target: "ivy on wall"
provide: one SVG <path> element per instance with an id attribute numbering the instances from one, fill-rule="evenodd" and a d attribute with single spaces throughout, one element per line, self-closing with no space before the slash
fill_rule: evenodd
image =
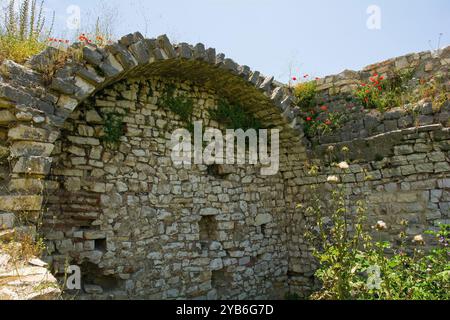
<path id="1" fill-rule="evenodd" d="M 104 124 L 104 134 L 103 141 L 108 145 L 114 147 L 120 142 L 120 138 L 124 135 L 125 131 L 125 127 L 123 121 L 124 115 L 117 112 L 110 112 L 105 115 Z"/>
<path id="2" fill-rule="evenodd" d="M 217 108 L 210 108 L 208 111 L 211 119 L 216 121 L 224 125 L 229 129 L 235 129 L 233 130 L 242 129 L 244 130 L 253 129 L 257 130 L 262 128 L 262 123 L 251 114 L 245 111 L 242 106 L 229 104 L 226 100 L 220 100 L 218 104 Z"/>
<path id="3" fill-rule="evenodd" d="M 179 116 L 182 121 L 186 124 L 188 130 L 193 131 L 193 118 L 194 104 L 193 99 L 183 94 L 181 95 L 175 95 L 175 88 L 172 84 L 166 88 L 166 89 L 163 95 L 160 103 L 162 106 L 167 108 L 174 113 Z"/>

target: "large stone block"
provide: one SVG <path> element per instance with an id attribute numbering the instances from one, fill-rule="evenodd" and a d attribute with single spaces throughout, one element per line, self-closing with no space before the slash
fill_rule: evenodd
<path id="1" fill-rule="evenodd" d="M 272 219 L 272 215 L 268 214 L 258 214 L 255 219 L 255 226 L 259 226 L 267 224 L 272 222 L 273 218 Z"/>
<path id="2" fill-rule="evenodd" d="M 43 197 L 35 195 L 30 195 L 26 196 L 0 196 L 0 211 L 11 211 L 15 212 L 20 211 L 38 211 L 42 209 L 42 205 Z"/>
<path id="3" fill-rule="evenodd" d="M 9 124 L 10 123 L 15 121 L 16 119 L 16 118 L 13 113 L 8 110 L 0 110 L 0 124 L 5 125 Z"/>
<path id="4" fill-rule="evenodd" d="M 12 140 L 34 141 L 43 142 L 53 142 L 59 137 L 59 133 L 55 131 L 50 131 L 45 129 L 32 127 L 23 125 L 20 125 L 11 129 L 10 129 L 8 133 L 8 137 Z"/>
<path id="5" fill-rule="evenodd" d="M 11 149 L 11 154 L 13 157 L 32 156 L 38 156 L 49 157 L 54 149 L 54 144 L 29 141 L 17 141 L 12 144 Z"/>
<path id="6" fill-rule="evenodd" d="M 12 179 L 10 182 L 9 186 L 9 190 L 13 192 L 23 192 L 39 194 L 43 191 L 44 187 L 43 181 L 39 179 L 25 178 L 21 179 Z"/>
<path id="7" fill-rule="evenodd" d="M 47 175 L 51 169 L 52 158 L 46 157 L 37 157 L 33 156 L 31 157 L 20 157 L 13 169 L 13 173 L 37 174 L 38 175 Z"/>
<path id="8" fill-rule="evenodd" d="M 15 215 L 12 213 L 0 213 L 0 230 L 12 229 L 14 227 L 15 221 Z"/>

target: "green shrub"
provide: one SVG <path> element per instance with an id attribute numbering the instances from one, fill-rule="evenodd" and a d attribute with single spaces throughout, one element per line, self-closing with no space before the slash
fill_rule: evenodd
<path id="1" fill-rule="evenodd" d="M 110 112 L 105 115 L 104 124 L 104 132 L 103 141 L 108 145 L 114 147 L 120 142 L 120 138 L 124 135 L 125 127 L 123 121 L 124 115 L 116 112 Z"/>
<path id="2" fill-rule="evenodd" d="M 414 249 L 408 250 L 408 244 L 412 244 L 411 240 L 406 238 L 406 232 L 402 231 L 397 238 L 401 241 L 399 247 L 395 248 L 389 242 L 375 241 L 365 227 L 367 209 L 364 201 L 350 202 L 345 193 L 343 185 L 338 184 L 339 180 L 336 176 L 328 180 L 337 184 L 333 189 L 327 206 L 322 200 L 317 185 L 311 189 L 312 200 L 304 206 L 305 214 L 316 218 L 316 226 L 308 232 L 307 236 L 314 248 L 313 253 L 320 265 L 315 275 L 321 282 L 322 288 L 311 296 L 311 299 L 324 300 L 448 300 L 450 296 L 450 266 L 449 259 L 450 225 L 441 225 L 439 232 L 427 232 L 436 237 L 439 244 L 427 253 L 420 247 L 425 244 L 421 235 L 416 236 L 413 241 L 415 245 Z M 373 228 L 377 232 L 381 232 L 390 227 L 380 220 Z M 407 222 L 403 222 L 404 229 L 407 229 Z"/>
<path id="3" fill-rule="evenodd" d="M 376 73 L 371 77 L 369 83 L 363 83 L 354 91 L 354 95 L 365 108 L 372 109 L 378 109 L 381 113 L 389 109 L 403 106 L 405 104 L 410 102 L 410 94 L 411 88 L 409 87 L 409 83 L 412 79 L 413 75 L 413 69 L 408 69 L 403 71 L 394 71 L 388 80 Z"/>
<path id="4" fill-rule="evenodd" d="M 216 109 L 213 108 L 209 109 L 209 114 L 212 120 L 224 125 L 228 129 L 235 129 L 233 130 L 241 129 L 245 130 L 252 129 L 258 130 L 262 128 L 262 123 L 251 114 L 245 111 L 242 106 L 238 105 L 232 105 L 224 100 L 220 100 Z"/>
<path id="5" fill-rule="evenodd" d="M 315 106 L 316 105 L 316 101 L 317 87 L 316 81 L 311 81 L 309 82 L 305 82 L 297 84 L 294 88 L 294 94 L 296 98 L 296 105 L 302 110 L 307 110 Z"/>
<path id="6" fill-rule="evenodd" d="M 192 99 L 183 95 L 175 95 L 175 86 L 168 86 L 165 91 L 160 103 L 162 106 L 167 108 L 174 113 L 179 116 L 182 121 L 185 122 L 188 129 L 192 131 L 193 125 L 193 120 L 192 120 L 194 108 L 194 103 Z"/>

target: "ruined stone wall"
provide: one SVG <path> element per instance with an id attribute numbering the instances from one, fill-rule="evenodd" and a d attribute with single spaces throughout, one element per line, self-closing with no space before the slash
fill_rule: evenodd
<path id="1" fill-rule="evenodd" d="M 450 130 L 439 125 L 431 125 L 399 130 L 365 139 L 330 145 L 321 147 L 311 159 L 311 164 L 318 166 L 319 173 L 316 177 L 308 173 L 309 168 L 305 167 L 298 175 L 287 180 L 286 202 L 290 205 L 291 221 L 288 233 L 291 237 L 288 245 L 290 261 L 289 268 L 292 272 L 290 279 L 291 290 L 301 293 L 309 291 L 314 283 L 313 273 L 317 266 L 310 254 L 310 246 L 303 235 L 315 225 L 316 218 L 307 214 L 304 208 L 296 208 L 294 203 L 306 205 L 311 201 L 311 185 L 319 188 L 314 192 L 320 192 L 324 208 L 328 206 L 331 193 L 336 188 L 335 184 L 327 182 L 329 176 L 335 176 L 343 186 L 350 205 L 355 212 L 357 200 L 363 200 L 367 208 L 367 228 L 375 225 L 380 220 L 386 222 L 388 229 L 381 233 L 377 233 L 377 240 L 389 241 L 395 245 L 398 241 L 400 232 L 406 231 L 409 246 L 413 247 L 412 238 L 422 234 L 428 247 L 436 244 L 431 236 L 425 236 L 424 231 L 437 230 L 439 223 L 446 224 L 450 223 Z M 343 170 L 335 166 L 337 162 L 346 160 L 349 156 L 358 159 L 350 163 L 349 169 Z M 350 151 L 349 155 L 341 152 L 343 147 L 359 151 L 356 155 Z M 375 159 L 374 154 L 379 151 L 383 156 Z M 402 226 L 402 221 L 408 222 L 406 229 Z M 333 152 L 329 151 L 331 145 Z"/>
<path id="2" fill-rule="evenodd" d="M 411 69 L 413 74 L 410 91 L 418 90 L 417 79 L 424 79 L 427 83 L 433 77 L 441 77 L 442 88 L 447 95 L 450 90 L 449 70 L 450 66 L 450 46 L 437 54 L 428 52 L 418 53 L 392 59 L 369 66 L 358 72 L 348 71 L 318 80 L 318 106 L 326 105 L 331 112 L 346 113 L 346 120 L 341 127 L 326 134 L 305 137 L 304 142 L 308 147 L 308 161 L 285 173 L 287 211 L 290 241 L 288 241 L 289 259 L 289 281 L 291 291 L 302 295 L 311 291 L 316 285 L 313 275 L 317 265 L 311 255 L 310 245 L 303 235 L 315 224 L 315 217 L 308 216 L 304 209 L 312 200 L 311 192 L 318 192 L 323 200 L 324 214 L 330 204 L 331 194 L 336 185 L 327 181 L 329 177 L 335 177 L 343 185 L 349 206 L 356 210 L 356 201 L 361 200 L 367 205 L 367 217 L 366 226 L 368 230 L 380 220 L 387 223 L 388 229 L 377 236 L 376 240 L 386 240 L 398 244 L 400 231 L 406 231 L 409 246 L 413 247 L 412 238 L 417 235 L 423 235 L 427 246 L 435 245 L 432 238 L 423 233 L 428 230 L 437 230 L 440 223 L 447 225 L 450 221 L 450 102 L 438 105 L 429 98 L 383 112 L 376 110 L 362 110 L 352 97 L 352 91 L 362 83 L 369 83 L 374 73 L 390 77 L 393 71 Z M 336 166 L 342 161 L 347 161 L 351 166 L 344 171 Z M 311 166 L 318 166 L 318 176 L 309 174 Z M 311 186 L 317 187 L 316 191 L 311 191 Z M 303 208 L 298 208 L 296 204 L 302 204 Z M 344 147 L 349 152 L 341 152 Z M 406 228 L 401 224 L 407 222 Z"/>
<path id="3" fill-rule="evenodd" d="M 368 204 L 369 225 L 379 220 L 385 220 L 389 228 L 382 237 L 395 241 L 401 219 L 408 220 L 408 236 L 412 237 L 449 219 L 450 168 L 449 125 L 450 105 L 446 104 L 437 109 L 430 101 L 418 101 L 413 115 L 405 107 L 384 112 L 352 112 L 344 126 L 330 134 L 312 137 L 304 135 L 300 111 L 289 88 L 220 54 L 200 43 L 194 46 L 184 43 L 172 45 L 165 35 L 150 40 L 135 32 L 106 47 L 76 44 L 71 47 L 83 56 L 79 60 L 70 59 L 48 80 L 43 74 L 58 54 L 56 48 L 48 48 L 23 66 L 6 60 L 0 66 L 0 217 L 7 228 L 0 235 L 13 234 L 20 228 L 34 235 L 36 227 L 44 233 L 49 245 L 47 258 L 53 270 L 61 275 L 67 263 L 79 264 L 82 268 L 84 289 L 80 298 L 178 298 L 229 299 L 282 298 L 287 291 L 306 297 L 316 284 L 313 275 L 317 267 L 304 234 L 315 222 L 296 205 L 308 202 L 311 196 L 310 186 L 316 185 L 326 206 L 333 186 L 327 182 L 328 176 L 335 175 L 344 185 L 350 201 L 364 199 Z M 262 122 L 264 127 L 280 129 L 280 173 L 274 176 L 261 176 L 257 167 L 251 166 L 178 168 L 173 166 L 167 144 L 173 130 L 184 126 L 177 116 L 160 105 L 160 98 L 168 84 L 174 84 L 179 91 L 194 99 L 195 118 L 204 120 L 204 125 L 224 129 L 222 125 L 209 120 L 207 109 L 216 106 L 220 97 L 240 105 Z M 409 55 L 371 66 L 360 72 L 348 71 L 318 80 L 320 99 L 334 111 L 346 110 L 348 94 L 359 82 L 366 81 L 375 72 L 388 75 L 392 70 L 414 68 L 416 77 L 445 76 L 445 91 L 449 91 L 448 73 L 450 49 L 446 48 L 438 54 L 424 53 Z M 125 131 L 118 145 L 113 147 L 104 142 L 105 116 L 110 111 L 124 113 Z M 335 163 L 343 160 L 350 162 L 350 169 L 337 170 Z M 319 168 L 319 176 L 313 177 L 308 174 L 311 164 Z M 349 155 L 339 152 L 345 146 L 350 150 Z"/>
<path id="4" fill-rule="evenodd" d="M 287 267 L 286 232 L 284 222 L 284 185 L 281 175 L 261 176 L 256 166 L 233 166 L 223 175 L 219 175 L 203 164 L 178 168 L 173 166 L 169 144 L 172 132 L 186 125 L 173 113 L 159 103 L 166 87 L 176 83 L 179 92 L 194 99 L 195 119 L 204 121 L 204 127 L 224 128 L 208 118 L 208 109 L 217 105 L 219 97 L 213 91 L 200 88 L 189 83 L 154 78 L 148 80 L 122 81 L 100 92 L 77 109 L 66 123 L 52 155 L 54 159 L 44 223 L 44 233 L 49 242 L 50 253 L 49 262 L 62 269 L 68 257 L 69 263 L 81 265 L 85 287 L 96 298 L 114 297 L 167 298 L 216 298 L 223 299 L 282 298 L 287 291 Z M 125 114 L 126 131 L 117 147 L 110 147 L 100 138 L 104 130 L 104 115 L 113 111 Z"/>

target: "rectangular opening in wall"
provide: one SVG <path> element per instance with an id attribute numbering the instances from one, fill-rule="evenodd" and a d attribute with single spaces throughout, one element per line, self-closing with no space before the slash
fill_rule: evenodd
<path id="1" fill-rule="evenodd" d="M 205 243 L 207 245 L 210 241 L 214 241 L 217 240 L 217 222 L 214 216 L 202 216 L 201 221 L 200 219 L 199 223 L 200 241 Z"/>
<path id="2" fill-rule="evenodd" d="M 212 288 L 216 290 L 218 299 L 223 299 L 227 297 L 227 296 L 230 291 L 231 285 L 233 281 L 233 277 L 231 273 L 228 272 L 224 269 L 220 269 L 222 270 L 212 271 L 212 277 L 211 282 Z"/>
<path id="3" fill-rule="evenodd" d="M 107 250 L 107 248 L 106 239 L 99 239 L 95 240 L 95 250 L 103 252 L 106 252 Z"/>

